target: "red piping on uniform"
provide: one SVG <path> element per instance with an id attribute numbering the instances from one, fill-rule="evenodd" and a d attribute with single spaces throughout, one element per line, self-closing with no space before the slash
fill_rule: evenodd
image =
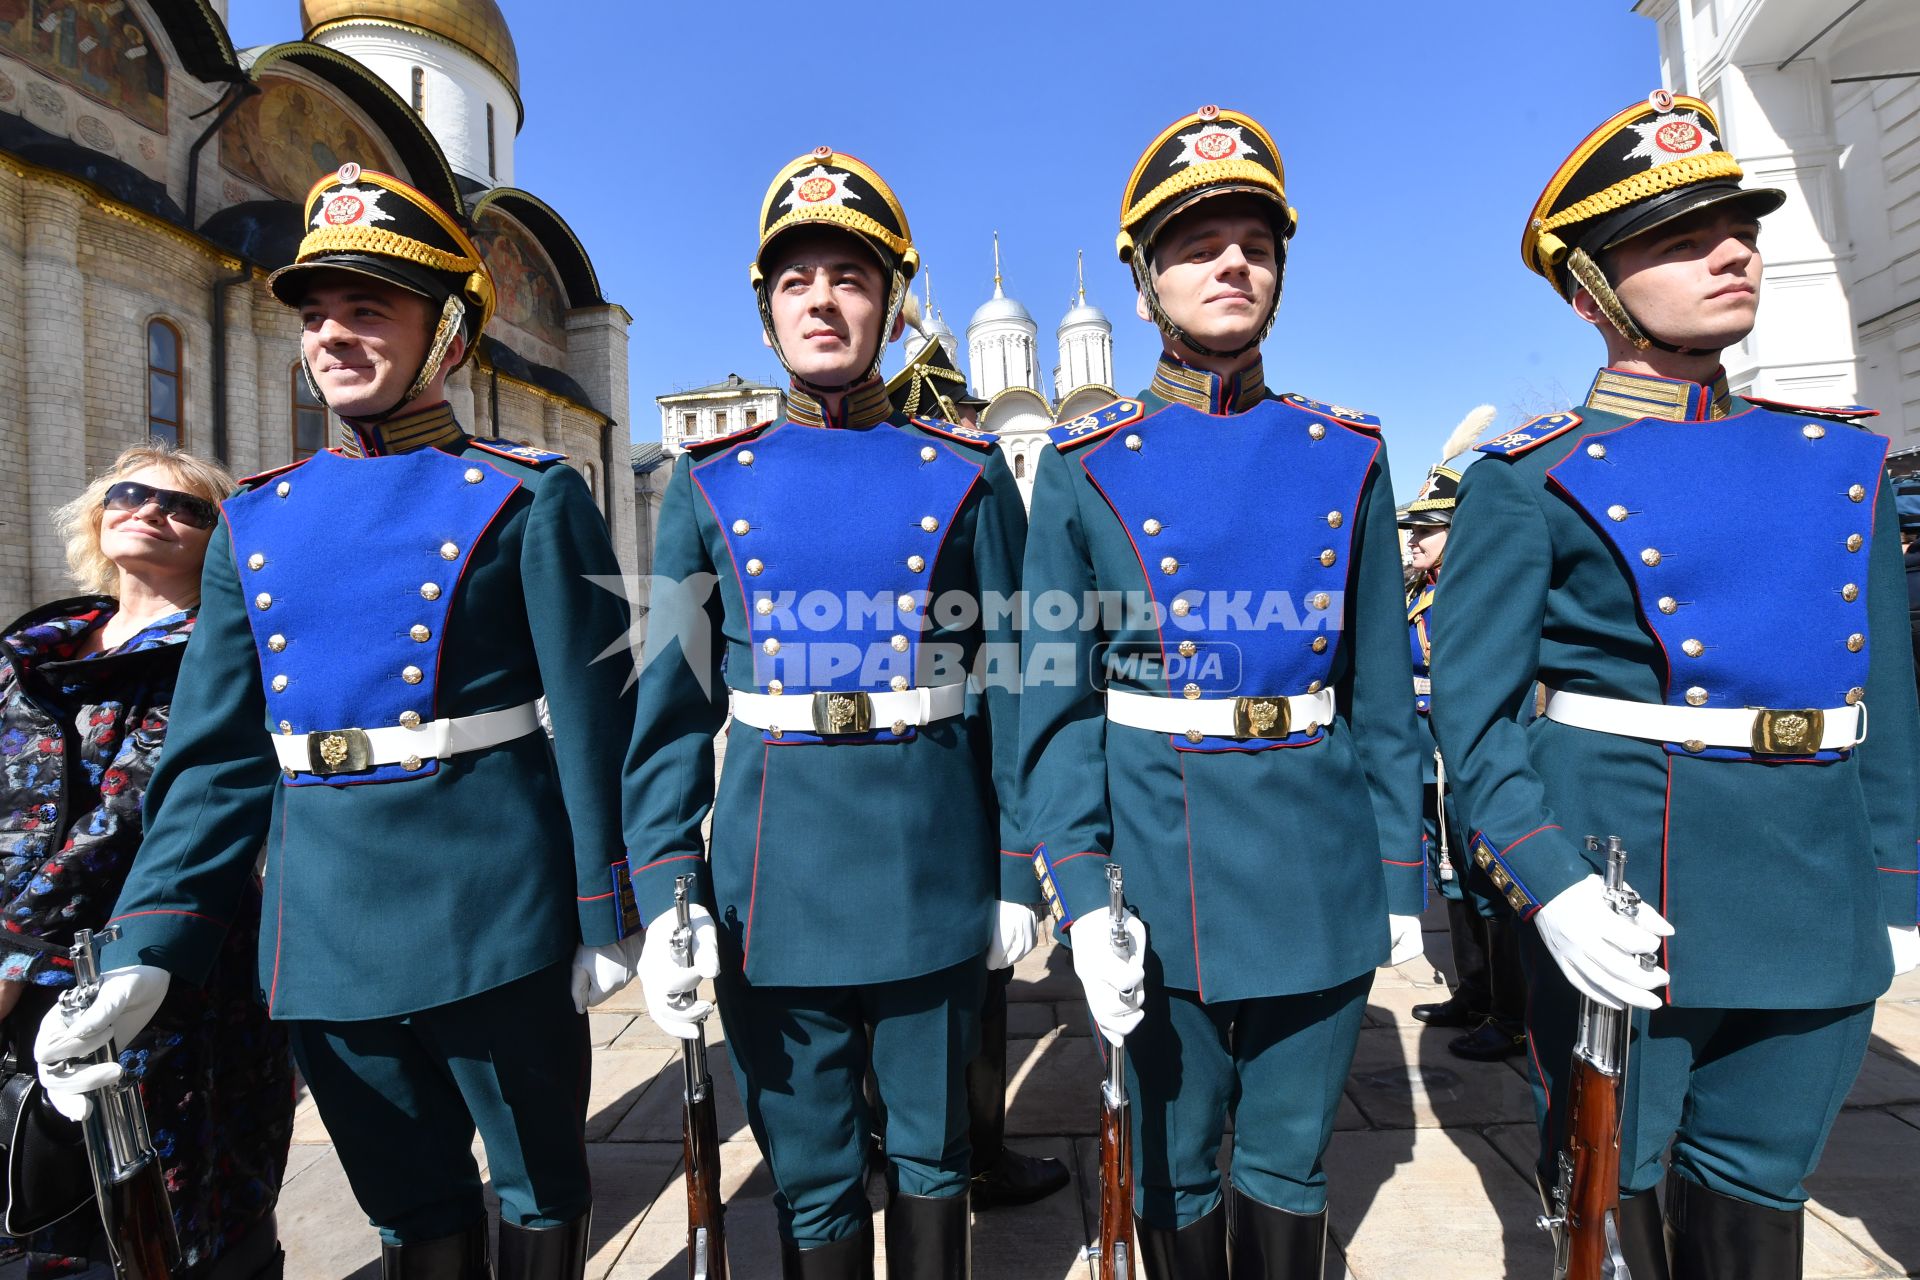
<path id="1" fill-rule="evenodd" d="M 932 624 L 933 583 L 940 566 L 941 557 L 950 540 L 956 519 L 984 475 L 984 464 L 975 464 L 975 474 L 942 525 L 940 537 L 924 579 L 927 583 L 927 600 L 920 621 L 924 624 Z M 909 670 L 913 672 L 917 685 L 918 667 L 918 651 L 927 629 L 926 625 L 919 625 L 910 629 L 913 634 L 908 655 Z M 971 461 L 962 457 L 963 462 Z"/>
<path id="2" fill-rule="evenodd" d="M 1415 867 L 1425 865 L 1424 860 L 1412 862 L 1394 860 L 1382 858 L 1383 863 L 1394 866 Z"/>
<path id="3" fill-rule="evenodd" d="M 1180 763 L 1182 783 L 1183 816 L 1187 838 L 1187 855 L 1189 878 L 1190 901 L 1194 948 L 1196 986 L 1201 1002 L 1205 1003 L 1204 982 L 1201 972 L 1199 932 L 1197 914 L 1197 892 L 1195 888 L 1191 826 L 1191 814 L 1183 756 L 1176 756 Z"/>
<path id="4" fill-rule="evenodd" d="M 433 711 L 435 718 L 439 717 L 442 697 L 440 678 L 441 664 L 445 654 L 447 625 L 453 618 L 453 604 L 478 544 L 497 520 L 514 493 L 522 489 L 522 483 L 501 473 L 502 477 L 510 479 L 511 487 L 503 496 L 495 511 L 488 518 L 465 551 L 453 584 L 446 597 L 447 604 L 440 632 L 441 643 L 436 646 L 435 658 Z"/>
<path id="5" fill-rule="evenodd" d="M 720 540 L 727 551 L 735 582 L 739 589 L 742 601 L 742 612 L 747 632 L 749 647 L 753 648 L 753 610 L 748 604 L 744 579 L 732 546 L 723 534 Z M 698 473 L 704 466 L 718 463 L 722 457 L 732 457 L 734 452 L 730 451 L 689 467 L 687 474 L 707 506 L 717 528 L 724 530 L 725 526 L 718 514 L 717 510 Z M 752 679 L 755 685 L 761 683 L 756 679 Z"/>
<path id="6" fill-rule="evenodd" d="M 1672 778 L 1672 756 L 1668 755 L 1666 759 L 1667 781 L 1663 811 L 1661 889 L 1661 914 L 1671 922 L 1672 905 L 1669 898 L 1670 891 L 1668 873 L 1669 860 Z M 1661 941 L 1661 956 L 1669 975 L 1669 981 L 1662 997 L 1670 1006 L 1673 968 L 1670 950 L 1672 940 L 1670 936 Z"/>
<path id="7" fill-rule="evenodd" d="M 600 894 L 588 896 L 576 896 L 576 902 L 591 902 L 613 897 L 617 894 L 617 890 Z"/>
<path id="8" fill-rule="evenodd" d="M 123 920 L 153 915 L 178 915 L 205 920 L 225 928 L 228 922 L 197 912 L 178 909 L 149 909 L 113 917 L 110 924 Z"/>
<path id="9" fill-rule="evenodd" d="M 1904 869 L 1884 867 L 1876 867 L 1878 871 L 1894 874 L 1920 874 L 1914 869 Z"/>
<path id="10" fill-rule="evenodd" d="M 1546 824 L 1531 831 L 1511 842 L 1498 851 L 1503 857 L 1521 844 L 1544 831 L 1561 829 L 1559 824 Z"/>
<path id="11" fill-rule="evenodd" d="M 1112 442 L 1113 437 L 1110 433 L 1106 438 L 1089 448 L 1078 460 L 1090 483 L 1111 512 L 1135 553 L 1149 598 L 1156 606 L 1155 630 L 1160 649 L 1163 669 L 1166 665 L 1166 648 L 1164 631 L 1158 619 L 1160 610 L 1152 576 L 1128 525 L 1116 507 L 1087 466 L 1087 461 L 1093 454 L 1106 447 Z M 1171 693 L 1170 681 L 1166 690 Z"/>
<path id="12" fill-rule="evenodd" d="M 748 916 L 743 938 L 742 961 L 743 975 L 749 954 L 757 893 L 758 866 L 764 825 L 764 801 L 770 752 L 770 747 L 763 743 L 762 775 L 756 824 L 756 838 L 750 887 Z"/>

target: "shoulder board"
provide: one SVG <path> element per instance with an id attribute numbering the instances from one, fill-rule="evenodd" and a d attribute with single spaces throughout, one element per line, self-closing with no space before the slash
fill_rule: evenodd
<path id="1" fill-rule="evenodd" d="M 1431 607 L 1435 594 L 1435 587 L 1429 586 L 1416 596 L 1408 607 L 1409 622 L 1426 611 Z"/>
<path id="2" fill-rule="evenodd" d="M 472 439 L 471 445 L 485 451 L 530 466 L 538 467 L 567 460 L 567 454 L 543 450 L 527 444 L 497 438 L 492 440 Z"/>
<path id="3" fill-rule="evenodd" d="M 1144 415 L 1144 405 L 1140 400 L 1120 399 L 1080 417 L 1058 425 L 1048 431 L 1049 440 L 1060 450 L 1065 451 L 1088 441 L 1100 438 L 1121 426 L 1139 421 Z"/>
<path id="4" fill-rule="evenodd" d="M 911 424 L 919 428 L 961 443 L 983 448 L 991 448 L 999 442 L 997 435 L 962 425 L 950 423 L 939 419 L 915 416 L 909 419 Z"/>
<path id="5" fill-rule="evenodd" d="M 1835 406 L 1809 406 L 1762 398 L 1743 394 L 1740 398 L 1759 407 L 1850 423 L 1860 419 L 1880 416 L 1880 411 L 1861 405 Z"/>
<path id="6" fill-rule="evenodd" d="M 238 481 L 240 487 L 248 487 L 274 478 L 304 465 L 310 458 L 305 458 L 248 476 Z"/>
<path id="7" fill-rule="evenodd" d="M 1476 446 L 1476 451 L 1499 457 L 1516 457 L 1578 426 L 1584 420 L 1578 412 L 1566 411 L 1536 418 L 1511 431 L 1495 437 Z"/>
<path id="8" fill-rule="evenodd" d="M 1382 428 L 1378 417 L 1343 406 L 1325 403 L 1293 393 L 1284 393 L 1280 399 L 1302 409 L 1337 420 L 1348 425 L 1375 432 Z"/>
<path id="9" fill-rule="evenodd" d="M 690 442 L 684 446 L 685 452 L 697 458 L 704 458 L 725 448 L 751 438 L 771 425 L 774 420 L 768 420 L 750 426 L 729 434 L 706 440 Z"/>

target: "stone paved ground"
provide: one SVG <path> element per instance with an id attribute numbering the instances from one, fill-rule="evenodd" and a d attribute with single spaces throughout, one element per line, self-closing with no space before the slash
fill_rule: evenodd
<path id="1" fill-rule="evenodd" d="M 1352 1280 L 1507 1276 L 1546 1280 L 1550 1250 L 1532 1224 L 1538 1207 L 1529 1180 L 1529 1092 L 1517 1063 L 1475 1064 L 1454 1059 L 1443 1050 L 1447 1035 L 1410 1020 L 1411 1005 L 1442 997 L 1429 962 L 1380 970 L 1328 1160 L 1334 1236 Z M 1046 946 L 1022 963 L 1011 990 L 1009 1130 L 1015 1145 L 1069 1162 L 1076 1185 L 1046 1202 L 976 1218 L 976 1275 L 986 1280 L 1056 1280 L 1090 1276 L 1077 1254 L 1094 1220 L 1087 1190 L 1097 1182 L 1095 1126 L 1099 1067 L 1066 953 Z M 1920 973 L 1901 980 L 1880 1004 L 1869 1058 L 1814 1181 L 1805 1273 L 1813 1280 L 1920 1275 L 1920 1215 L 1914 1201 L 1920 1162 Z M 596 1066 L 589 1125 L 597 1198 L 589 1276 L 596 1280 L 678 1280 L 685 1275 L 685 1199 L 679 1175 L 679 1068 L 671 1049 L 645 1018 L 636 986 L 593 1014 Z M 292 1280 L 377 1280 L 376 1240 L 352 1200 L 311 1102 L 302 1104 L 280 1217 Z M 745 1125 L 720 1044 L 714 1044 L 732 1272 L 740 1280 L 778 1276 L 770 1185 Z M 1428 917 L 1427 955 L 1440 964 L 1448 951 L 1440 914 Z"/>

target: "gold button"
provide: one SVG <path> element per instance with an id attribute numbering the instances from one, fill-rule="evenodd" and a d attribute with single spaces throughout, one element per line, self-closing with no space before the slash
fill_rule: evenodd
<path id="1" fill-rule="evenodd" d="M 276 692 L 284 691 L 289 683 L 287 675 L 282 674 L 274 676 L 271 685 L 272 689 Z"/>
<path id="2" fill-rule="evenodd" d="M 401 675 L 402 680 L 409 684 L 420 684 L 424 676 L 421 669 L 415 666 L 410 665 L 403 668 Z"/>
<path id="3" fill-rule="evenodd" d="M 1322 690 L 1324 686 L 1322 681 L 1315 680 L 1309 683 L 1307 690 L 1308 694 L 1316 694 Z"/>
<path id="4" fill-rule="evenodd" d="M 767 731 L 770 737 L 776 740 L 783 739 L 783 730 L 776 726 L 770 726 Z"/>
<path id="5" fill-rule="evenodd" d="M 1309 598 L 1310 607 L 1315 610 L 1325 610 L 1330 606 L 1331 598 L 1327 592 L 1317 592 Z"/>
<path id="6" fill-rule="evenodd" d="M 1201 743 L 1204 739 L 1204 734 L 1200 731 L 1196 729 L 1186 731 L 1184 735 L 1189 742 L 1195 744 Z"/>
<path id="7" fill-rule="evenodd" d="M 748 521 L 744 519 L 736 519 L 731 526 L 732 532 L 736 535 L 744 535 L 750 531 L 751 527 Z"/>
<path id="8" fill-rule="evenodd" d="M 279 634 L 275 634 L 269 637 L 268 646 L 272 652 L 282 652 L 286 647 L 287 642 L 284 636 Z"/>
<path id="9" fill-rule="evenodd" d="M 429 640 L 431 636 L 430 628 L 423 624 L 414 624 L 410 629 L 409 634 L 412 640 L 423 643 Z"/>
<path id="10" fill-rule="evenodd" d="M 1136 434 L 1130 434 L 1125 437 L 1124 442 L 1125 447 L 1130 450 L 1137 451 L 1141 449 L 1142 445 L 1142 440 L 1140 436 Z"/>
<path id="11" fill-rule="evenodd" d="M 1326 517 L 1326 521 L 1329 527 L 1336 529 L 1342 527 L 1344 520 L 1344 516 L 1342 512 L 1336 510 L 1328 513 Z"/>
<path id="12" fill-rule="evenodd" d="M 920 522 L 920 526 L 923 531 L 930 532 L 936 531 L 938 527 L 938 520 L 934 517 L 929 515 L 922 518 Z"/>
<path id="13" fill-rule="evenodd" d="M 1182 691 L 1183 697 L 1189 700 L 1194 700 L 1200 698 L 1202 691 L 1200 686 L 1194 683 L 1189 683 L 1184 686 Z"/>
<path id="14" fill-rule="evenodd" d="M 904 720 L 896 720 L 892 726 L 892 731 L 895 736 L 904 736 L 909 727 Z M 925 452 L 931 452 L 931 449 Z"/>
<path id="15" fill-rule="evenodd" d="M 1601 459 L 1605 457 L 1607 452 L 1606 447 L 1600 443 L 1596 442 L 1588 445 L 1586 449 L 1587 456 L 1597 459 Z"/>
<path id="16" fill-rule="evenodd" d="M 247 562 L 249 569 L 257 571 L 264 567 L 266 561 L 264 555 L 257 553 L 250 555 Z"/>
<path id="17" fill-rule="evenodd" d="M 476 484 L 481 482 L 483 478 L 483 473 L 478 467 L 468 468 L 464 473 L 463 478 L 466 483 L 472 484 Z"/>
<path id="18" fill-rule="evenodd" d="M 404 728 L 413 729 L 418 727 L 421 722 L 421 717 L 416 711 L 408 710 L 400 714 L 397 722 Z"/>
<path id="19" fill-rule="evenodd" d="M 1852 652 L 1858 652 L 1865 646 L 1865 636 L 1861 633 L 1854 633 L 1849 635 L 1846 641 L 1847 648 Z"/>
<path id="20" fill-rule="evenodd" d="M 297 776 L 295 769 L 287 768 L 283 770 L 283 774 L 286 779 L 291 780 Z"/>
<path id="21" fill-rule="evenodd" d="M 1316 441 L 1323 439 L 1326 434 L 1326 429 L 1322 424 L 1314 423 L 1309 426 L 1308 431 L 1310 438 Z"/>
<path id="22" fill-rule="evenodd" d="M 262 592 L 256 595 L 255 600 L 256 607 L 261 610 L 265 610 L 270 608 L 272 603 L 272 597 L 270 593 Z"/>
<path id="23" fill-rule="evenodd" d="M 1698 658 L 1704 653 L 1704 644 L 1696 639 L 1689 638 L 1683 641 L 1681 647 L 1684 654 L 1689 657 Z"/>
<path id="24" fill-rule="evenodd" d="M 1305 726 L 1303 731 L 1305 735 L 1312 735 L 1318 732 L 1321 726 L 1318 722 L 1310 721 Z"/>
<path id="25" fill-rule="evenodd" d="M 761 616 L 768 616 L 773 612 L 774 606 L 773 601 L 769 598 L 763 597 L 756 602 L 755 608 L 757 613 Z"/>
<path id="26" fill-rule="evenodd" d="M 770 656 L 776 654 L 780 651 L 781 645 L 780 641 L 774 637 L 768 637 L 763 644 L 763 651 Z"/>
<path id="27" fill-rule="evenodd" d="M 1169 556 L 1163 558 L 1160 562 L 1159 566 L 1163 574 L 1170 575 L 1176 573 L 1179 568 L 1179 563 L 1176 558 Z"/>
<path id="28" fill-rule="evenodd" d="M 1848 493 L 1850 500 L 1857 503 L 1863 501 L 1866 494 L 1864 486 L 1856 483 L 1849 488 Z"/>
<path id="29" fill-rule="evenodd" d="M 1849 536 L 1846 541 L 1846 547 L 1849 552 L 1858 552 L 1864 544 L 1864 539 L 1862 535 L 1856 533 Z"/>
<path id="30" fill-rule="evenodd" d="M 1318 559 L 1321 564 L 1326 567 L 1331 567 L 1337 562 L 1337 555 L 1335 551 L 1329 548 L 1324 550 L 1319 554 Z"/>
<path id="31" fill-rule="evenodd" d="M 770 695 L 777 696 L 781 695 L 784 690 L 783 682 L 777 679 L 768 681 L 767 691 Z"/>
<path id="32" fill-rule="evenodd" d="M 1706 745 L 1703 740 L 1694 739 L 1683 742 L 1682 745 L 1687 752 L 1696 754 L 1704 750 Z"/>
<path id="33" fill-rule="evenodd" d="M 1171 606 L 1171 613 L 1177 617 L 1185 617 L 1189 615 L 1191 608 L 1190 602 L 1185 599 L 1176 599 Z"/>
<path id="34" fill-rule="evenodd" d="M 284 498 L 288 496 L 290 492 L 290 483 L 283 480 L 276 487 L 276 492 L 277 496 Z"/>
<path id="35" fill-rule="evenodd" d="M 420 587 L 420 594 L 422 598 L 430 601 L 439 599 L 442 590 L 437 583 L 427 582 Z"/>
<path id="36" fill-rule="evenodd" d="M 908 558 L 907 565 L 910 571 L 917 573 L 925 570 L 926 563 L 923 557 L 915 555 Z"/>
<path id="37" fill-rule="evenodd" d="M 1824 426 L 1812 422 L 1802 427 L 1802 435 L 1811 440 L 1816 440 L 1821 438 L 1826 434 Z"/>
<path id="38" fill-rule="evenodd" d="M 745 567 L 747 573 L 751 576 L 758 576 L 764 571 L 764 565 L 762 561 L 756 558 L 748 560 Z"/>
<path id="39" fill-rule="evenodd" d="M 1701 686 L 1692 686 L 1686 691 L 1685 698 L 1689 705 L 1696 706 L 1703 706 L 1708 700 L 1708 692 Z"/>
<path id="40" fill-rule="evenodd" d="M 1314 653 L 1324 653 L 1328 647 L 1329 641 L 1325 636 L 1319 636 L 1312 641 L 1311 648 Z"/>
<path id="41" fill-rule="evenodd" d="M 754 453 L 750 450 L 742 450 L 736 455 L 736 459 L 739 464 L 745 466 L 751 466 L 754 461 Z"/>
<path id="42" fill-rule="evenodd" d="M 1660 552 L 1654 548 L 1645 548 L 1640 554 L 1640 558 L 1647 567 L 1654 567 L 1660 564 L 1662 558 Z"/>
<path id="43" fill-rule="evenodd" d="M 901 594 L 896 601 L 897 609 L 902 612 L 911 612 L 915 607 L 915 601 L 913 596 L 909 594 Z"/>
<path id="44" fill-rule="evenodd" d="M 890 681 L 890 688 L 896 692 L 903 692 L 909 688 L 909 684 L 906 676 L 895 676 Z"/>
<path id="45" fill-rule="evenodd" d="M 1149 518 L 1143 522 L 1142 529 L 1149 536 L 1157 536 L 1162 530 L 1163 526 L 1157 519 Z"/>
<path id="46" fill-rule="evenodd" d="M 907 638 L 903 635 L 894 635 L 890 640 L 891 647 L 897 652 L 904 652 L 908 647 L 908 643 Z"/>
<path id="47" fill-rule="evenodd" d="M 923 462 L 930 462 L 934 460 L 937 455 L 935 449 L 931 446 L 923 446 L 920 451 L 920 457 Z"/>
<path id="48" fill-rule="evenodd" d="M 1616 522 L 1621 522 L 1628 518 L 1629 512 L 1627 508 L 1619 504 L 1614 504 L 1607 507 L 1607 514 L 1610 519 Z"/>
<path id="49" fill-rule="evenodd" d="M 401 762 L 401 767 L 405 770 L 410 771 L 419 770 L 422 766 L 422 759 L 417 756 L 410 755 L 403 758 Z"/>
<path id="50" fill-rule="evenodd" d="M 457 559 L 460 553 L 458 546 L 451 542 L 446 542 L 440 547 L 439 554 L 443 560 L 451 561 Z"/>
<path id="51" fill-rule="evenodd" d="M 1672 596 L 1662 596 L 1657 602 L 1658 609 L 1665 614 L 1671 614 L 1677 611 L 1678 603 Z"/>
<path id="52" fill-rule="evenodd" d="M 278 725 L 280 732 L 284 735 L 289 735 L 293 732 L 289 721 L 281 720 Z"/>
<path id="53" fill-rule="evenodd" d="M 1856 686 L 1849 689 L 1845 696 L 1845 700 L 1848 705 L 1856 705 L 1861 702 L 1864 696 L 1864 689 Z"/>
<path id="54" fill-rule="evenodd" d="M 1191 657 L 1195 655 L 1197 651 L 1197 644 L 1191 640 L 1182 640 L 1178 646 L 1178 651 L 1181 656 L 1186 657 Z"/>
<path id="55" fill-rule="evenodd" d="M 1843 600 L 1850 603 L 1857 600 L 1859 593 L 1858 584 L 1846 583 L 1841 590 Z"/>

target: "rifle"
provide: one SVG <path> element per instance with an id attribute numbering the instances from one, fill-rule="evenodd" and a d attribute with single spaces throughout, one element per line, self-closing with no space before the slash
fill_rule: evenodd
<path id="1" fill-rule="evenodd" d="M 117 1083 L 92 1094 L 82 1130 L 112 1266 L 118 1280 L 168 1280 L 180 1260 L 180 1251 L 164 1175 L 153 1147 L 137 1082 L 125 1076 Z M 77 984 L 59 997 L 60 1008 L 70 1017 L 88 1008 L 98 996 L 100 976 L 93 940 L 116 938 L 118 930 L 112 926 L 100 931 L 78 930 L 70 952 Z M 110 1042 L 82 1060 L 86 1064 L 116 1062 L 118 1049 Z"/>
<path id="2" fill-rule="evenodd" d="M 1102 1111 L 1100 1135 L 1100 1197 L 1098 1241 L 1088 1249 L 1088 1256 L 1095 1264 L 1095 1280 L 1131 1280 L 1133 1273 L 1133 1180 L 1129 1102 L 1126 1090 L 1123 1048 L 1107 1045 L 1108 1073 L 1102 1088 Z M 1110 892 L 1110 944 L 1118 956 L 1127 957 L 1131 945 L 1125 927 L 1128 916 L 1124 901 L 1122 869 L 1110 862 L 1106 870 Z"/>
<path id="3" fill-rule="evenodd" d="M 1584 996 L 1579 1000 L 1578 1027 L 1568 1094 L 1566 1147 L 1557 1155 L 1557 1177 L 1546 1213 L 1537 1218 L 1536 1226 L 1553 1232 L 1555 1241 L 1554 1280 L 1632 1280 L 1619 1240 L 1620 1131 L 1632 1014 Z M 1626 854 L 1619 836 L 1607 837 L 1606 897 L 1612 910 L 1630 918 L 1637 914 L 1640 897 L 1624 883 Z M 1600 840 L 1588 835 L 1585 846 L 1592 853 L 1600 852 Z M 1653 968 L 1653 957 L 1641 956 L 1642 967 Z"/>
<path id="4" fill-rule="evenodd" d="M 727 1280 L 716 1104 L 707 1059 L 703 1023 L 693 1038 L 683 1041 L 683 1155 L 688 1203 L 688 1280 Z M 693 934 L 690 922 L 689 903 L 695 876 L 683 875 L 676 878 L 675 894 L 676 926 L 670 942 L 674 958 L 681 967 L 691 966 Z M 674 996 L 668 1003 L 683 1010 L 698 998 L 694 991 Z"/>

